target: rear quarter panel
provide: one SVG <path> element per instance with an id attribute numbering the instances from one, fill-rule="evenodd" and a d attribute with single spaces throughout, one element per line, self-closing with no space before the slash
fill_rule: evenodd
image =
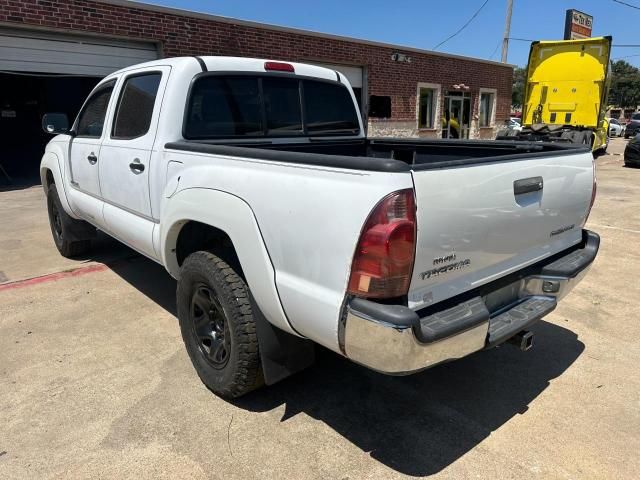
<path id="1" fill-rule="evenodd" d="M 205 188 L 234 195 L 247 204 L 254 216 L 275 273 L 275 283 L 281 303 L 289 323 L 296 332 L 338 352 L 338 324 L 354 251 L 362 227 L 369 214 L 379 200 L 392 191 L 412 187 L 411 173 L 370 172 L 267 161 L 166 150 L 163 163 L 172 162 L 171 178 L 166 180 L 170 191 L 177 183 L 175 197 L 184 189 Z M 193 206 L 205 213 L 209 223 L 214 226 L 224 212 L 219 210 L 225 206 L 217 204 L 211 196 L 211 202 Z M 251 243 L 259 239 L 247 239 Z"/>

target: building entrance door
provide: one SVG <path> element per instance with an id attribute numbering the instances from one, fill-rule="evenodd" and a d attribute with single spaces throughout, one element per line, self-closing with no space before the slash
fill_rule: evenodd
<path id="1" fill-rule="evenodd" d="M 444 114 L 442 118 L 442 138 L 463 139 L 468 139 L 469 137 L 471 110 L 471 97 L 470 93 L 466 93 L 454 91 L 452 92 L 447 92 L 444 98 Z"/>

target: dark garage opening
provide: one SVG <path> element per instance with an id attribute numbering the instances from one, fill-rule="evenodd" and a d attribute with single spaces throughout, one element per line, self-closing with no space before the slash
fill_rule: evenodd
<path id="1" fill-rule="evenodd" d="M 34 185 L 40 183 L 39 172 L 39 165 L 46 143 L 53 137 L 43 132 L 41 126 L 42 115 L 48 112 L 65 112 L 72 123 L 85 98 L 102 77 L 77 76 L 13 72 L 2 72 L 0 76 L 0 129 L 2 141 L 0 152 L 0 186 Z"/>

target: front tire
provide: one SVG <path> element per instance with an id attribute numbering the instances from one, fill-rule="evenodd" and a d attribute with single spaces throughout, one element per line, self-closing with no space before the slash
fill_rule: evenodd
<path id="1" fill-rule="evenodd" d="M 237 398 L 263 385 L 264 381 L 261 366 L 255 322 L 249 298 L 248 287 L 237 271 L 211 252 L 199 251 L 188 256 L 182 266 L 177 288 L 177 306 L 179 322 L 184 343 L 195 370 L 202 381 L 210 390 L 224 398 Z"/>
<path id="2" fill-rule="evenodd" d="M 50 227 L 56 247 L 61 255 L 68 258 L 76 257 L 85 253 L 91 248 L 91 242 L 89 239 L 76 239 L 74 229 L 87 228 L 82 221 L 74 219 L 67 214 L 63 208 L 59 198 L 55 184 L 52 184 L 47 191 L 47 205 Z"/>

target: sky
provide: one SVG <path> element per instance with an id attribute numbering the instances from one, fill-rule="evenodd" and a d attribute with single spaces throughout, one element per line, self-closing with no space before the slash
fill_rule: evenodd
<path id="1" fill-rule="evenodd" d="M 301 0 L 148 0 L 149 3 L 278 25 L 341 35 L 431 50 L 439 43 L 462 27 L 486 0 L 397 0 L 393 1 L 371 0 L 324 0 L 312 2 Z M 615 0 L 515 0 L 510 36 L 523 39 L 552 40 L 563 38 L 565 11 L 571 7 L 594 16 L 594 36 L 613 35 L 614 44 L 636 44 L 635 48 L 614 47 L 612 58 L 621 58 L 640 67 L 640 42 L 635 25 L 640 21 L 640 0 L 621 0 L 625 5 Z M 472 22 L 457 36 L 438 48 L 438 51 L 500 61 L 507 0 L 488 0 L 486 5 Z M 526 66 L 530 42 L 511 40 L 509 47 L 508 62 L 520 66 Z"/>

